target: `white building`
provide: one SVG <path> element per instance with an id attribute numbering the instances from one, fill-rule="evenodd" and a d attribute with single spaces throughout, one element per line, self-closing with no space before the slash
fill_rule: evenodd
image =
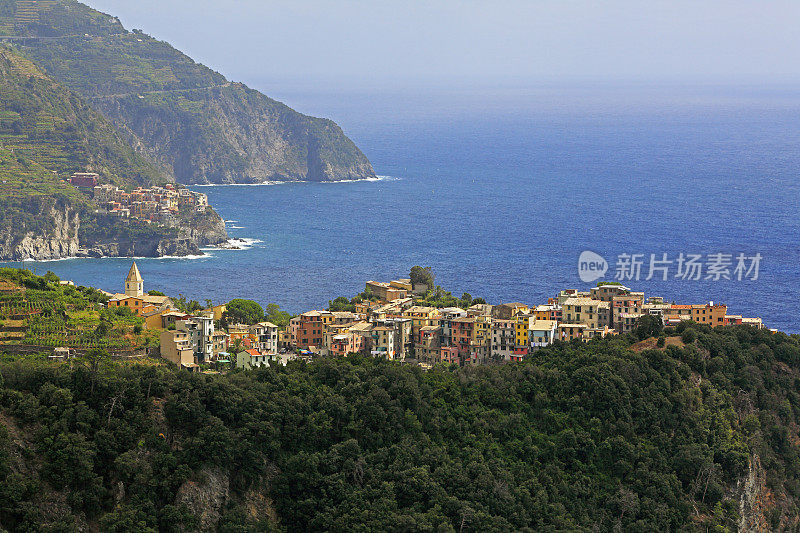
<path id="1" fill-rule="evenodd" d="M 138 269 L 136 262 L 134 261 L 130 269 L 125 282 L 125 295 L 136 297 L 140 297 L 144 295 L 143 286 L 143 279 Z"/>
<path id="2" fill-rule="evenodd" d="M 250 349 L 238 353 L 236 357 L 236 367 L 247 370 L 269 366 L 270 362 L 270 355 L 262 353 L 254 349 Z"/>
<path id="3" fill-rule="evenodd" d="M 199 363 L 208 362 L 212 360 L 214 355 L 215 336 L 214 322 L 212 316 L 196 316 L 186 320 L 176 321 L 176 330 L 187 334 L 191 346 L 194 351 L 196 360 Z"/>
<path id="4" fill-rule="evenodd" d="M 256 348 L 263 353 L 270 354 L 274 354 L 278 352 L 279 327 L 271 322 L 263 322 L 250 326 L 249 332 L 256 336 Z"/>
<path id="5" fill-rule="evenodd" d="M 557 337 L 556 331 L 557 331 L 558 322 L 551 320 L 535 320 L 530 322 L 529 329 L 530 349 L 535 350 L 550 345 Z"/>

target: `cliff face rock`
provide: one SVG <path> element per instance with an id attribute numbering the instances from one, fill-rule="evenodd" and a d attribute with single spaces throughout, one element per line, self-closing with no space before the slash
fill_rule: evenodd
<path id="1" fill-rule="evenodd" d="M 267 522 L 273 526 L 277 527 L 278 523 L 277 513 L 273 502 L 267 494 L 267 481 L 259 482 L 252 488 L 240 494 L 231 489 L 231 473 L 220 468 L 207 466 L 201 469 L 197 478 L 187 481 L 180 486 L 177 492 L 175 502 L 176 506 L 185 506 L 198 521 L 197 531 L 204 532 L 212 532 L 217 530 L 220 520 L 228 507 L 235 506 L 240 506 L 245 513 L 248 521 L 254 523 L 262 523 Z"/>
<path id="2" fill-rule="evenodd" d="M 170 168 L 178 181 L 185 183 L 252 183 L 289 180 L 318 181 L 352 180 L 375 177 L 375 172 L 366 157 L 333 121 L 304 115 L 241 84 L 228 84 L 224 86 L 178 93 L 180 97 L 191 102 L 191 111 L 174 103 L 175 94 L 132 95 L 123 97 L 98 99 L 94 104 L 108 117 L 127 126 L 135 135 L 143 140 L 153 158 Z"/>
<path id="3" fill-rule="evenodd" d="M 223 508 L 230 495 L 230 483 L 229 476 L 219 468 L 204 468 L 201 472 L 201 479 L 197 481 L 187 481 L 178 489 L 175 505 L 185 505 L 198 521 L 198 531 L 205 532 L 215 531 L 221 516 Z"/>
<path id="4" fill-rule="evenodd" d="M 172 238 L 146 238 L 94 243 L 83 250 L 82 255 L 90 257 L 152 257 L 202 255 L 202 252 L 191 239 Z"/>
<path id="5" fill-rule="evenodd" d="M 79 249 L 78 233 L 80 226 L 80 215 L 68 207 L 53 205 L 39 212 L 39 217 L 50 220 L 51 226 L 49 231 L 42 233 L 30 231 L 4 231 L 0 241 L 0 259 L 17 261 L 31 259 L 40 260 L 57 259 L 76 256 Z"/>
<path id="6" fill-rule="evenodd" d="M 214 211 L 198 215 L 190 220 L 182 222 L 173 236 L 154 234 L 145 236 L 109 234 L 108 236 L 81 240 L 80 235 L 82 215 L 71 207 L 52 202 L 46 202 L 32 214 L 40 225 L 36 228 L 16 224 L 13 219 L 0 221 L 0 260 L 16 261 L 27 260 L 50 260 L 74 257 L 153 257 L 202 255 L 201 246 L 220 244 L 228 239 L 224 222 Z"/>
<path id="7" fill-rule="evenodd" d="M 181 225 L 179 235 L 182 238 L 191 240 L 198 247 L 221 244 L 227 241 L 228 236 L 224 221 L 215 211 L 209 209 L 204 213 L 196 215 Z"/>
<path id="8" fill-rule="evenodd" d="M 361 179 L 375 176 L 374 170 L 365 156 L 333 121 L 304 115 L 242 84 L 230 82 L 221 74 L 195 61 L 170 45 L 138 31 L 128 31 L 114 18 L 73 0 L 54 0 L 38 8 L 38 20 L 35 24 L 17 23 L 17 30 L 26 35 L 64 38 L 25 41 L 18 45 L 48 74 L 85 98 L 96 109 L 112 120 L 118 128 L 138 138 L 158 170 L 165 169 L 182 183 L 251 183 L 272 180 L 299 180 L 320 181 Z"/>
<path id="9" fill-rule="evenodd" d="M 741 490 L 739 532 L 744 533 L 760 533 L 768 531 L 767 522 L 765 515 L 766 507 L 765 501 L 766 485 L 766 474 L 762 466 L 758 455 L 754 455 L 749 460 L 748 475 L 739 482 L 739 489 Z"/>

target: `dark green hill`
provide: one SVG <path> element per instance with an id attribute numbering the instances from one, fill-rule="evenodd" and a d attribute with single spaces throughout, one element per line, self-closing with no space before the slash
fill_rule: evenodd
<path id="1" fill-rule="evenodd" d="M 52 365 L 43 358 L 0 362 L 0 524 L 8 530 L 198 531 L 797 531 L 800 526 L 800 339 L 746 327 L 720 328 L 681 325 L 695 329 L 697 340 L 690 345 L 633 352 L 626 337 L 558 345 L 541 350 L 523 363 L 469 368 L 438 366 L 431 370 L 355 356 L 224 375 L 191 374 L 163 367 L 115 365 L 94 358 Z"/>
<path id="2" fill-rule="evenodd" d="M 127 32 L 116 18 L 102 14 L 74 0 L 52 0 L 29 3 L 0 0 L 0 27 L 13 28 L 18 37 L 40 37 L 35 39 L 14 39 L 46 72 L 86 98 L 108 117 L 125 126 L 141 140 L 153 156 L 171 170 L 178 180 L 185 183 L 222 182 L 255 182 L 269 180 L 335 180 L 374 177 L 374 171 L 364 155 L 334 122 L 304 115 L 241 84 L 230 83 L 220 74 L 194 61 L 169 45 L 139 32 Z"/>

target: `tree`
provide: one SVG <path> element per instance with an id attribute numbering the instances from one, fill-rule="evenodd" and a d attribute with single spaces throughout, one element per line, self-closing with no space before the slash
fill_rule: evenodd
<path id="1" fill-rule="evenodd" d="M 432 289 L 434 286 L 434 276 L 430 267 L 415 266 L 411 268 L 410 275 L 412 286 L 425 285 L 428 289 Z"/>
<path id="2" fill-rule="evenodd" d="M 346 297 L 341 296 L 329 302 L 328 310 L 332 312 L 343 311 L 348 311 L 352 312 L 355 311 L 355 305 L 350 302 Z"/>
<path id="3" fill-rule="evenodd" d="M 235 356 L 239 353 L 245 351 L 243 342 L 241 338 L 236 338 L 230 345 L 228 349 L 229 353 Z"/>
<path id="4" fill-rule="evenodd" d="M 648 314 L 644 314 L 638 318 L 634 327 L 634 332 L 637 337 L 642 340 L 652 337 L 658 337 L 661 333 L 663 329 L 663 323 L 660 317 L 655 316 Z"/>
<path id="5" fill-rule="evenodd" d="M 285 327 L 289 322 L 291 318 L 290 314 L 281 310 L 277 304 L 271 303 L 267 305 L 265 312 L 265 320 L 274 324 L 280 327 Z"/>
<path id="6" fill-rule="evenodd" d="M 226 305 L 225 320 L 228 323 L 233 323 L 254 324 L 260 322 L 264 319 L 264 312 L 261 306 L 255 301 L 243 299 L 234 299 Z"/>
<path id="7" fill-rule="evenodd" d="M 150 290 L 149 292 L 148 290 L 148 295 L 153 296 L 164 296 L 166 295 L 162 292 L 157 290 Z"/>
<path id="8" fill-rule="evenodd" d="M 172 299 L 178 309 L 186 313 L 191 313 L 198 310 L 201 310 L 202 308 L 198 301 L 195 300 L 187 301 L 186 297 L 181 293 L 177 299 Z"/>

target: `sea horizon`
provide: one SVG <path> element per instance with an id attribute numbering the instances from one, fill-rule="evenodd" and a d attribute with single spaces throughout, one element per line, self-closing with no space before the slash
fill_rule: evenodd
<path id="1" fill-rule="evenodd" d="M 227 224 L 230 237 L 256 240 L 247 250 L 212 250 L 208 256 L 138 260 L 148 288 L 219 303 L 237 297 L 278 304 L 292 314 L 327 306 L 328 299 L 358 294 L 367 280 L 404 277 L 413 265 L 433 266 L 438 284 L 460 296 L 464 291 L 493 303 L 518 300 L 540 304 L 563 288 L 587 289 L 577 276 L 577 258 L 583 250 L 594 250 L 612 263 L 623 254 L 727 253 L 763 254 L 761 278 L 755 281 L 622 281 L 633 288 L 683 303 L 725 302 L 731 314 L 761 317 L 767 326 L 798 333 L 800 326 L 767 294 L 797 294 L 799 248 L 790 236 L 797 233 L 796 206 L 800 198 L 795 172 L 798 161 L 800 99 L 788 91 L 776 101 L 773 90 L 741 92 L 710 102 L 699 91 L 650 100 L 652 92 L 608 94 L 586 101 L 586 87 L 569 94 L 548 94 L 538 102 L 521 90 L 504 99 L 446 94 L 405 95 L 357 93 L 346 99 L 337 94 L 297 93 L 291 98 L 271 93 L 304 113 L 328 116 L 337 121 L 371 161 L 379 178 L 355 181 L 278 183 L 199 185 Z M 116 291 L 130 258 L 105 258 L 33 263 L 78 283 Z M 770 205 L 770 216 L 765 216 L 762 205 Z"/>

